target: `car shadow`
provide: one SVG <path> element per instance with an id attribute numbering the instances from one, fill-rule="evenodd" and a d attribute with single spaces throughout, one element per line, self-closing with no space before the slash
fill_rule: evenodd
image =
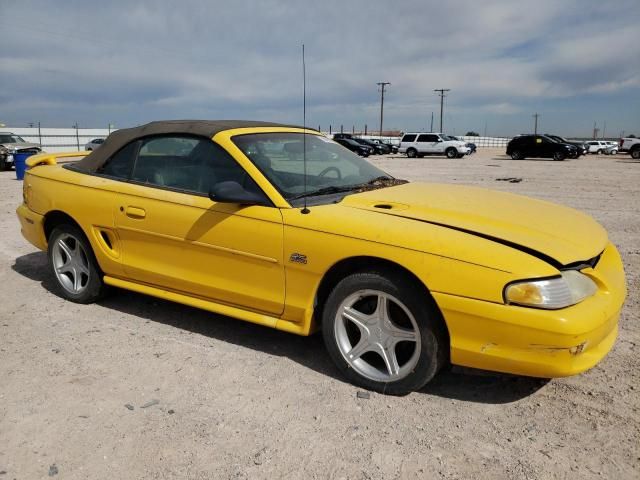
<path id="1" fill-rule="evenodd" d="M 176 328 L 271 355 L 286 357 L 308 368 L 342 382 L 347 383 L 326 352 L 321 335 L 316 334 L 306 338 L 255 324 L 236 320 L 232 318 L 149 296 L 115 288 L 113 293 L 98 303 L 103 307 Z M 512 403 L 527 397 L 544 386 L 547 380 L 498 374 L 454 367 L 444 369 L 425 387 L 418 393 L 477 403 L 499 404 Z M 46 252 L 35 252 L 16 258 L 12 270 L 35 282 L 39 282 L 46 290 L 59 297 L 54 276 L 48 269 Z"/>

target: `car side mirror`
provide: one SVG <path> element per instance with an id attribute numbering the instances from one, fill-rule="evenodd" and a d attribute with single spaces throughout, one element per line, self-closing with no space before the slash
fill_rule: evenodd
<path id="1" fill-rule="evenodd" d="M 270 202 L 262 195 L 245 190 L 238 182 L 232 181 L 223 181 L 215 184 L 209 191 L 209 198 L 213 201 L 221 203 L 229 203 L 243 205 L 252 205 L 269 206 Z"/>
<path id="2" fill-rule="evenodd" d="M 444 141 L 440 138 L 438 138 L 437 142 L 442 142 Z"/>

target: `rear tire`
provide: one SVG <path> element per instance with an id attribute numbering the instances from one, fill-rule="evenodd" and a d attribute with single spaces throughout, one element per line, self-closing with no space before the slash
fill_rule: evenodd
<path id="1" fill-rule="evenodd" d="M 417 150 L 413 148 L 408 148 L 406 154 L 407 152 L 407 157 L 412 158 L 416 158 L 417 154 Z"/>
<path id="2" fill-rule="evenodd" d="M 630 152 L 632 158 L 635 159 L 640 159 L 640 148 L 636 148 Z"/>
<path id="3" fill-rule="evenodd" d="M 105 295 L 107 288 L 102 279 L 103 275 L 96 260 L 90 245 L 83 232 L 76 226 L 68 224 L 63 224 L 55 227 L 48 240 L 48 252 L 49 267 L 56 281 L 56 285 L 62 297 L 76 303 L 86 304 L 95 302 Z"/>
<path id="4" fill-rule="evenodd" d="M 431 297 L 404 276 L 392 271 L 354 273 L 339 282 L 329 296 L 323 310 L 322 327 L 325 344 L 331 358 L 343 374 L 355 385 L 384 394 L 402 395 L 419 389 L 431 380 L 448 358 L 448 345 L 443 328 L 444 323 L 439 310 Z"/>

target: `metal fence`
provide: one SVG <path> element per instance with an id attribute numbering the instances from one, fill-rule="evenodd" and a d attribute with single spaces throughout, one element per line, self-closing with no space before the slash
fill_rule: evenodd
<path id="1" fill-rule="evenodd" d="M 61 128 L 15 127 L 5 127 L 0 130 L 14 133 L 20 136 L 26 141 L 41 145 L 44 151 L 55 153 L 66 151 L 84 150 L 86 143 L 96 138 L 106 138 L 112 130 L 106 129 Z M 474 143 L 479 148 L 504 148 L 511 138 L 501 137 L 490 137 L 458 136 L 462 141 Z M 401 137 L 395 136 L 381 136 L 355 132 L 356 136 L 372 139 L 380 139 L 398 145 Z M 330 136 L 328 131 L 323 134 Z"/>
<path id="2" fill-rule="evenodd" d="M 10 132 L 22 137 L 25 141 L 35 143 L 40 145 L 44 151 L 55 153 L 66 151 L 71 151 L 84 150 L 86 143 L 96 138 L 106 138 L 110 132 L 110 129 L 55 128 L 3 127 L 0 130 L 4 132 Z"/>

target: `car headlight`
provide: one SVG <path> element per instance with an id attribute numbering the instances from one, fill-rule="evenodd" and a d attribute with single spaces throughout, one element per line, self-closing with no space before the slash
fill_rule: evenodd
<path id="1" fill-rule="evenodd" d="M 587 276 L 576 270 L 561 271 L 560 277 L 540 280 L 532 280 L 512 283 L 505 287 L 504 296 L 506 303 L 548 309 L 559 309 L 573 305 L 596 293 L 597 285 Z"/>

